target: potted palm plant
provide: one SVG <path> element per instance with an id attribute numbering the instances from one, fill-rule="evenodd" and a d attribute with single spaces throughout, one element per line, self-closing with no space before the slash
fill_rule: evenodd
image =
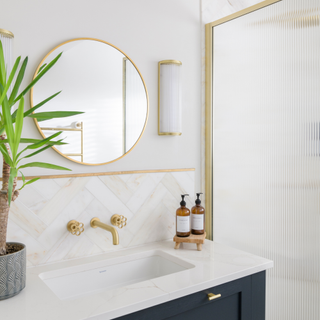
<path id="1" fill-rule="evenodd" d="M 20 243 L 7 243 L 7 226 L 11 202 L 16 200 L 21 189 L 41 178 L 36 178 L 26 181 L 22 171 L 28 167 L 36 167 L 60 170 L 71 170 L 64 167 L 42 162 L 28 162 L 21 165 L 21 160 L 30 158 L 44 151 L 54 145 L 66 144 L 57 138 L 62 132 L 58 132 L 45 139 L 30 139 L 21 137 L 24 120 L 27 117 L 35 118 L 39 121 L 49 120 L 50 119 L 71 116 L 82 113 L 65 111 L 59 112 L 35 112 L 39 108 L 59 94 L 61 91 L 54 94 L 27 111 L 24 111 L 24 97 L 31 88 L 51 69 L 61 56 L 62 52 L 53 60 L 48 64 L 43 65 L 36 76 L 25 89 L 20 92 L 20 86 L 23 80 L 28 61 L 27 56 L 20 66 L 21 57 L 17 58 L 13 66 L 11 73 L 7 75 L 7 68 L 1 41 L 0 42 L 0 150 L 3 158 L 2 181 L 2 187 L 0 191 L 0 300 L 7 299 L 17 294 L 25 287 L 26 265 L 26 249 L 24 244 Z M 24 180 L 22 185 L 18 190 L 17 185 L 18 174 Z M 14 106 L 18 106 L 14 112 Z"/>

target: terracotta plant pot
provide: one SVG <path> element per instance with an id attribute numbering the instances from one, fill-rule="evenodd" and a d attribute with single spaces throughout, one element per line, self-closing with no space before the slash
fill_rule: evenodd
<path id="1" fill-rule="evenodd" d="M 14 253 L 8 254 L 9 255 L 0 256 L 0 300 L 8 299 L 16 295 L 22 291 L 25 287 L 26 281 L 26 248 L 24 244 L 16 242 L 11 242 L 7 244 L 17 244 L 23 246 L 23 249 Z"/>

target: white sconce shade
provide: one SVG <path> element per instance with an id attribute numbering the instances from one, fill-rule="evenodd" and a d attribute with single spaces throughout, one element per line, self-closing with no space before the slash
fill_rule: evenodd
<path id="1" fill-rule="evenodd" d="M 2 43 L 4 56 L 5 61 L 7 70 L 7 74 L 11 72 L 12 62 L 12 42 L 14 37 L 13 33 L 7 30 L 3 29 L 0 28 L 0 39 Z"/>
<path id="2" fill-rule="evenodd" d="M 177 60 L 166 60 L 158 62 L 158 135 L 182 135 L 182 119 L 181 96 L 181 62 Z"/>

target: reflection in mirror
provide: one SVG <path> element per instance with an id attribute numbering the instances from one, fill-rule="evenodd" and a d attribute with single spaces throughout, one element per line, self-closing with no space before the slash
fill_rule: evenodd
<path id="1" fill-rule="evenodd" d="M 139 72 L 132 61 L 121 51 L 110 44 L 100 40 L 83 38 L 85 39 L 76 39 L 63 43 L 51 51 L 40 64 L 36 73 L 44 63 L 48 63 L 62 50 L 63 54 L 56 66 L 33 89 L 31 93 L 31 108 L 47 97 L 61 90 L 59 95 L 42 107 L 46 111 L 82 111 L 86 113 L 72 117 L 53 119 L 36 123 L 44 138 L 56 131 L 62 130 L 67 145 L 58 146 L 56 150 L 65 157 L 80 163 L 92 165 L 104 164 L 119 159 L 131 150 L 139 140 L 145 128 L 148 115 L 148 98 L 145 84 Z"/>

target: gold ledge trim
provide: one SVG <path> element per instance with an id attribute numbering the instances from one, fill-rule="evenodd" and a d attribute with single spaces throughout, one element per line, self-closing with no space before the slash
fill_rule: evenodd
<path id="1" fill-rule="evenodd" d="M 87 177 L 113 175 L 131 174 L 148 173 L 170 172 L 180 172 L 191 171 L 195 171 L 195 168 L 185 168 L 183 169 L 168 169 L 146 170 L 140 170 L 124 171 L 110 172 L 88 173 L 76 174 L 54 175 L 30 176 L 26 176 L 25 179 L 28 180 L 33 179 L 39 177 L 42 179 L 51 179 L 66 178 Z M 22 180 L 22 178 L 18 176 L 18 180 Z M 0 177 L 0 181 L 3 181 L 2 177 L 1 179 Z"/>
<path id="2" fill-rule="evenodd" d="M 14 38 L 14 34 L 11 32 L 5 29 L 1 29 L 0 27 L 0 34 L 6 37 L 10 38 Z"/>

